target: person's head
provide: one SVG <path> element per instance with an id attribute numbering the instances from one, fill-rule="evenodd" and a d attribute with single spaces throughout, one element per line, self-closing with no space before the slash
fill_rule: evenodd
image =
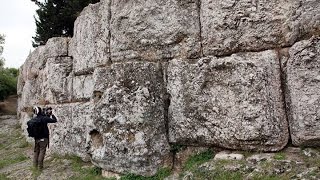
<path id="1" fill-rule="evenodd" d="M 52 107 L 48 107 L 47 109 L 46 107 L 46 115 L 51 115 L 52 113 Z"/>
<path id="2" fill-rule="evenodd" d="M 34 105 L 33 110 L 34 115 L 41 115 L 42 112 L 40 107 L 36 106 L 35 107 Z"/>

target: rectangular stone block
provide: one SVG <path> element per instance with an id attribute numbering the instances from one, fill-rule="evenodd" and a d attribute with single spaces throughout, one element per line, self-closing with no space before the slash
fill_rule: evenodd
<path id="1" fill-rule="evenodd" d="M 93 122 L 94 126 L 91 132 L 91 140 L 89 143 L 89 150 L 92 158 L 92 162 L 106 170 L 121 173 L 128 172 L 145 175 L 154 175 L 158 169 L 164 165 L 169 154 L 169 145 L 167 139 L 165 126 L 163 101 L 164 86 L 161 67 L 158 63 L 142 62 L 131 62 L 129 63 L 117 64 L 101 69 L 95 73 L 95 77 L 100 78 L 93 81 L 98 82 L 103 82 L 104 89 L 94 103 Z M 101 90 L 98 85 L 96 90 Z"/>
<path id="2" fill-rule="evenodd" d="M 61 103 L 65 102 L 69 102 L 71 101 L 72 93 L 72 73 L 71 75 L 73 61 L 71 57 L 57 57 L 53 58 L 49 58 L 47 61 L 44 71 L 43 76 L 44 74 L 44 81 L 42 85 L 43 91 L 42 89 L 43 98 L 49 102 L 51 104 Z"/>
<path id="3" fill-rule="evenodd" d="M 171 96 L 171 100 L 169 108 L 169 138 L 171 143 L 201 146 L 217 146 L 232 149 L 236 149 L 266 151 L 276 151 L 281 149 L 287 144 L 289 136 L 288 131 L 288 126 L 285 114 L 281 88 L 279 59 L 274 51 L 265 51 L 258 53 L 242 53 L 222 58 L 211 57 L 203 58 L 194 64 L 179 60 L 170 61 L 168 67 L 168 92 Z"/>
<path id="4" fill-rule="evenodd" d="M 84 160 L 90 160 L 90 159 L 86 151 L 86 144 L 87 138 L 89 134 L 88 129 L 92 124 L 92 109 L 93 105 L 89 102 L 87 103 L 81 103 L 63 104 L 50 106 L 54 109 L 55 114 L 58 119 L 58 122 L 53 124 L 49 124 L 50 131 L 51 135 L 50 148 L 52 153 L 76 155 L 80 157 Z"/>
<path id="5" fill-rule="evenodd" d="M 320 37 L 314 37 L 314 38 L 296 43 L 289 51 L 289 59 L 285 70 L 287 78 L 286 81 L 287 89 L 286 96 L 288 111 L 288 116 L 290 124 L 292 143 L 298 146 L 320 146 L 320 72 Z"/>
<path id="6" fill-rule="evenodd" d="M 205 55 L 226 55 L 242 51 L 257 51 L 291 45 L 300 39 L 319 31 L 320 25 L 319 19 L 320 17 L 320 1 L 316 0 L 305 1 L 295 0 L 279 0 L 259 1 L 237 0 L 201 0 L 201 18 L 203 51 Z"/>
<path id="7" fill-rule="evenodd" d="M 73 79 L 73 88 L 72 93 L 73 91 L 72 97 L 72 101 L 89 101 L 91 98 L 93 94 L 93 89 L 94 85 L 93 76 L 91 75 L 83 75 L 81 76 L 74 76 Z"/>
<path id="8" fill-rule="evenodd" d="M 111 2 L 111 23 L 110 27 L 111 31 L 111 54 L 113 62 L 126 61 L 132 59 L 138 59 L 152 61 L 167 59 L 170 59 L 174 57 L 189 58 L 199 57 L 200 53 L 200 37 L 199 14 L 198 0 L 189 0 L 185 1 L 177 0 L 158 1 L 152 0 L 119 0 Z"/>
<path id="9" fill-rule="evenodd" d="M 45 45 L 46 49 L 44 53 L 47 58 L 61 57 L 65 57 L 68 56 L 68 49 L 70 38 L 60 37 L 52 37 L 54 38 L 50 38 Z"/>
<path id="10" fill-rule="evenodd" d="M 77 73 L 84 74 L 98 66 L 107 64 L 109 62 L 110 52 L 110 34 L 109 30 L 110 18 L 110 0 L 104 0 L 104 1 L 94 4 L 89 5 L 81 12 L 80 16 L 76 19 L 75 24 L 74 31 L 74 35 L 70 43 L 69 52 L 70 56 L 74 57 L 74 71 L 77 75 Z"/>

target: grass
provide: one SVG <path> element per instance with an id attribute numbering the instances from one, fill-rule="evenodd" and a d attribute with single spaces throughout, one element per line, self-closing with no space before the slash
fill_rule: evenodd
<path id="1" fill-rule="evenodd" d="M 158 170 L 157 174 L 153 175 L 155 176 L 148 177 L 140 176 L 141 175 L 128 174 L 121 177 L 120 180 L 161 180 L 167 177 L 171 174 L 171 170 L 168 168 L 162 168 Z"/>
<path id="2" fill-rule="evenodd" d="M 9 180 L 9 178 L 5 177 L 7 176 L 3 174 L 0 174 L 0 180 Z"/>
<path id="3" fill-rule="evenodd" d="M 17 156 L 11 157 L 10 156 L 2 159 L 0 161 L 0 169 L 7 166 L 18 163 L 18 162 L 22 162 L 28 159 L 28 157 L 27 157 L 23 154 L 18 154 Z"/>
<path id="4" fill-rule="evenodd" d="M 230 172 L 222 170 L 218 170 L 214 173 L 214 177 L 213 175 L 212 179 L 219 180 L 238 180 L 243 179 L 243 176 L 241 172 Z"/>
<path id="5" fill-rule="evenodd" d="M 274 159 L 279 160 L 285 160 L 286 158 L 286 157 L 285 153 L 281 152 L 279 152 L 274 155 Z"/>
<path id="6" fill-rule="evenodd" d="M 183 169 L 186 170 L 190 170 L 196 166 L 208 161 L 214 157 L 214 154 L 212 150 L 209 150 L 205 151 L 190 157 L 186 162 Z"/>
<path id="7" fill-rule="evenodd" d="M 102 172 L 101 168 L 93 166 L 88 166 L 88 163 L 82 161 L 81 158 L 74 155 L 67 155 L 62 157 L 55 154 L 54 157 L 54 158 L 63 159 L 67 159 L 71 160 L 72 163 L 71 164 L 73 171 L 77 172 L 80 174 L 69 178 L 72 180 L 104 180 L 107 179 L 102 177 Z"/>

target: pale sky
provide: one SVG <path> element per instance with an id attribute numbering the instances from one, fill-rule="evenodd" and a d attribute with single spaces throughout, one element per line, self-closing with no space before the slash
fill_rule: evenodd
<path id="1" fill-rule="evenodd" d="M 29 54 L 29 52 L 33 50 L 32 43 L 32 36 L 35 36 L 35 28 L 36 30 L 35 22 L 33 17 L 36 13 L 37 6 L 30 0 L 0 0 L 0 34 L 4 34 L 5 38 L 4 51 L 2 55 L 5 59 L 5 67 L 12 67 L 19 68 L 24 62 Z"/>

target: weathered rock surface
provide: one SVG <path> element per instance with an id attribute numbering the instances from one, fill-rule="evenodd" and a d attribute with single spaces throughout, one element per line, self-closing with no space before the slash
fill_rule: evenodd
<path id="1" fill-rule="evenodd" d="M 110 67 L 95 73 L 95 84 L 103 86 L 104 91 L 100 92 L 101 88 L 97 88 L 94 107 L 93 118 L 94 127 L 90 133 L 91 138 L 88 147 L 94 163 L 110 171 L 123 173 L 130 171 L 139 174 L 150 175 L 154 174 L 159 166 L 165 165 L 167 160 L 170 167 L 171 162 L 164 118 L 163 98 L 164 86 L 161 65 L 154 63 L 132 62 L 134 63 L 115 64 Z"/>
<path id="2" fill-rule="evenodd" d="M 320 2 L 316 0 L 305 1 L 295 0 L 290 1 L 286 0 L 257 1 L 239 0 L 201 0 L 201 23 L 202 33 L 203 51 L 205 55 L 227 55 L 235 52 L 244 51 L 256 51 L 293 45 L 293 43 L 303 37 L 311 37 L 312 34 L 319 34 L 320 22 Z"/>
<path id="3" fill-rule="evenodd" d="M 25 129 L 25 122 L 30 119 L 32 106 L 51 106 L 55 109 L 59 123 L 50 126 L 51 134 L 50 151 L 65 154 L 75 154 L 94 163 L 108 171 L 118 173 L 130 172 L 145 175 L 153 175 L 160 167 L 172 165 L 171 151 L 174 146 L 218 146 L 224 148 L 239 150 L 276 151 L 282 149 L 288 142 L 290 125 L 293 144 L 306 146 L 319 145 L 319 68 L 320 2 L 316 0 L 303 1 L 273 0 L 269 1 L 219 0 L 214 1 L 204 0 L 146 0 L 104 0 L 100 2 L 86 7 L 75 22 L 74 38 L 52 38 L 43 46 L 36 48 L 29 56 L 20 70 L 18 89 L 19 98 L 18 115 Z M 314 39 L 303 41 L 314 35 Z M 286 81 L 280 80 L 286 74 Z M 286 98 L 288 110 L 284 107 Z M 285 50 L 289 51 L 283 59 Z"/>
<path id="4" fill-rule="evenodd" d="M 302 41 L 296 44 L 290 49 L 289 54 L 290 57 L 287 63 L 286 71 L 287 79 L 286 83 L 287 87 L 287 91 L 286 95 L 288 108 L 288 116 L 290 124 L 292 141 L 295 146 L 307 145 L 320 146 L 320 73 L 320 37 L 317 38 L 313 38 L 309 40 Z"/>
<path id="5" fill-rule="evenodd" d="M 235 54 L 229 57 L 221 58 L 210 57 L 204 58 L 193 64 L 187 62 L 182 60 L 174 60 L 169 63 L 168 68 L 168 92 L 171 96 L 171 103 L 169 109 L 169 134 L 170 142 L 189 144 L 214 145 L 227 148 L 236 149 L 273 151 L 282 149 L 287 143 L 288 137 L 288 125 L 286 120 L 280 84 L 280 68 L 277 56 L 274 51 L 265 51 L 258 53 L 253 53 Z"/>
<path id="6" fill-rule="evenodd" d="M 150 0 L 118 0 L 116 1 L 112 1 L 111 8 L 112 15 L 111 16 L 111 51 L 112 61 L 126 61 L 130 59 L 153 60 L 164 60 L 178 57 L 185 58 L 195 58 L 200 56 L 200 27 L 198 11 L 199 11 L 198 0 L 189 0 L 185 1 L 177 0 L 158 1 Z"/>
<path id="7" fill-rule="evenodd" d="M 103 0 L 99 3 L 91 4 L 85 8 L 75 22 L 74 29 L 74 36 L 70 43 L 69 51 L 69 55 L 73 57 L 74 61 L 74 73 L 79 74 L 88 74 L 92 73 L 94 68 L 98 66 L 107 64 L 110 60 L 110 37 L 109 33 L 110 15 L 110 8 L 109 4 L 110 0 Z"/>

